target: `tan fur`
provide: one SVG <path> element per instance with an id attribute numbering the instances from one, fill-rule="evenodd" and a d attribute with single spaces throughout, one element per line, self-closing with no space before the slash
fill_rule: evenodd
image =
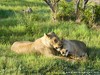
<path id="1" fill-rule="evenodd" d="M 85 43 L 80 41 L 74 40 L 67 40 L 63 39 L 62 41 L 63 45 L 63 47 L 60 51 L 60 52 L 63 56 L 67 56 L 70 55 L 72 59 L 73 58 L 79 59 L 82 58 L 87 58 L 87 49 Z"/>
<path id="2" fill-rule="evenodd" d="M 61 46 L 62 45 L 60 40 L 57 35 L 53 32 L 46 34 L 44 34 L 44 36 L 40 38 L 33 42 L 27 41 L 18 42 L 14 42 L 12 46 L 11 45 L 11 50 L 19 54 L 20 53 L 30 53 L 35 52 L 33 53 L 38 53 L 48 56 L 52 56 L 57 54 L 58 52 L 53 48 L 60 48 Z"/>

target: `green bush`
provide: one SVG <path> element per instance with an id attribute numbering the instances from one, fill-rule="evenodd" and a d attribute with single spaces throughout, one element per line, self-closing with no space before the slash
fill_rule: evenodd
<path id="1" fill-rule="evenodd" d="M 59 11 L 57 15 L 57 19 L 60 20 L 68 20 L 72 19 L 73 21 L 75 18 L 74 7 L 74 3 L 72 2 L 67 2 L 63 0 L 63 1 L 60 2 L 59 7 Z"/>
<path id="2" fill-rule="evenodd" d="M 83 21 L 88 24 L 90 25 L 95 23 L 99 24 L 100 18 L 100 6 L 94 5 L 95 6 L 89 5 L 84 12 L 83 16 L 82 17 L 82 21 Z"/>
<path id="3" fill-rule="evenodd" d="M 64 21 L 68 20 L 72 20 L 76 21 L 74 20 L 78 18 L 75 17 L 78 17 L 81 21 L 81 22 L 85 22 L 88 26 L 89 25 L 90 28 L 92 26 L 90 25 L 96 24 L 100 25 L 100 6 L 97 5 L 93 3 L 88 3 L 85 10 L 83 10 L 82 5 L 82 1 L 80 2 L 78 16 L 75 16 L 77 15 L 73 12 L 75 12 L 74 6 L 75 6 L 73 1 L 69 2 L 67 2 L 63 0 L 64 1 L 60 1 L 59 4 L 59 12 L 57 14 L 57 19 L 60 20 L 66 20 Z"/>

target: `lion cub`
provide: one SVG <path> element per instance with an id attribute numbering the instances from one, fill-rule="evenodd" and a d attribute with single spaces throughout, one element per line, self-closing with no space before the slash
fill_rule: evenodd
<path id="1" fill-rule="evenodd" d="M 51 32 L 47 34 L 44 34 L 44 36 L 38 39 L 33 42 L 27 41 L 18 42 L 14 42 L 12 46 L 11 45 L 11 50 L 17 53 L 32 53 L 30 52 L 38 53 L 48 56 L 52 56 L 57 54 L 58 53 L 54 48 L 60 49 L 62 45 L 61 42 L 61 41 L 58 37 L 54 32 Z"/>
<path id="2" fill-rule="evenodd" d="M 75 58 L 78 59 L 83 58 L 87 58 L 87 51 L 86 44 L 83 42 L 75 40 L 66 40 L 64 39 L 62 40 L 63 46 L 61 50 L 57 49 L 57 51 L 58 51 L 64 56 L 71 56 L 71 58 Z"/>

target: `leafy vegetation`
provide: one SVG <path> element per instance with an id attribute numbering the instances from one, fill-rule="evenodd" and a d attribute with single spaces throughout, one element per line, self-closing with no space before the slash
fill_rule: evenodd
<path id="1" fill-rule="evenodd" d="M 82 4 L 83 6 L 83 1 L 80 1 L 79 6 L 77 13 L 76 15 L 75 10 L 75 2 L 71 1 L 72 2 L 66 2 L 66 0 L 61 0 L 59 3 L 59 11 L 57 15 L 57 19 L 60 20 L 66 21 L 71 20 L 75 21 L 76 19 L 76 23 L 79 18 L 80 21 L 78 22 L 83 22 L 89 25 L 88 26 L 88 27 L 92 27 L 95 23 L 95 25 L 100 25 L 100 21 L 99 23 L 100 19 L 100 15 L 99 17 L 100 13 L 99 14 L 100 10 L 100 6 L 98 2 L 98 4 L 95 4 L 95 1 L 91 2 L 88 2 L 85 9 L 83 9 Z"/>
<path id="2" fill-rule="evenodd" d="M 99 74 L 100 74 L 100 51 L 100 31 L 92 30 L 94 29 L 89 29 L 86 24 L 83 23 L 79 24 L 74 23 L 76 22 L 71 21 L 65 22 L 67 21 L 60 21 L 55 24 L 50 21 L 50 11 L 48 6 L 41 0 L 13 0 L 13 3 L 12 0 L 0 0 L 0 42 L 0 75 L 39 75 L 43 74 L 41 75 L 65 74 L 69 74 L 69 72 L 72 72 L 73 74 L 71 75 L 78 75 L 76 74 L 79 72 L 87 72 L 83 74 Z M 80 40 L 85 42 L 88 48 L 88 53 L 89 57 L 87 61 L 85 62 L 75 62 L 75 63 L 62 60 L 58 59 L 49 58 L 41 55 L 31 54 L 21 54 L 19 55 L 15 53 L 10 50 L 10 46 L 11 46 L 13 42 L 18 41 L 28 41 L 26 40 L 32 41 L 36 40 L 38 38 L 42 37 L 44 33 L 46 33 L 50 32 L 53 31 L 61 38 Z M 28 6 L 32 8 L 33 12 L 29 14 L 25 14 L 20 11 L 27 8 Z M 73 72 L 77 72 L 77 73 L 75 73 Z M 82 74 L 84 73 L 80 73 Z"/>
<path id="3" fill-rule="evenodd" d="M 83 14 L 83 18 L 82 18 L 84 22 L 90 25 L 94 23 L 98 25 L 100 25 L 100 21 L 99 23 L 100 19 L 100 13 L 98 12 L 100 12 L 99 8 L 100 10 L 100 6 L 93 4 L 95 5 L 91 4 L 87 4 L 87 7 Z"/>

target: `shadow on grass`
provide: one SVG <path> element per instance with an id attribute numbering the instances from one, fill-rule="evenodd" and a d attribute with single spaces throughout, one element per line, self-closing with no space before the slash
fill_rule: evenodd
<path id="1" fill-rule="evenodd" d="M 17 19 L 14 18 L 15 14 L 16 13 L 12 10 L 8 10 L 0 9 L 0 27 L 6 27 L 4 28 L 11 26 L 15 26 L 17 23 Z"/>
<path id="2" fill-rule="evenodd" d="M 94 60 L 95 62 L 96 59 L 100 59 L 100 48 L 92 47 L 90 48 L 88 48 L 88 52 L 89 58 L 90 60 Z"/>
<path id="3" fill-rule="evenodd" d="M 15 15 L 14 11 L 10 10 L 6 10 L 0 9 L 0 19 L 7 18 Z"/>

